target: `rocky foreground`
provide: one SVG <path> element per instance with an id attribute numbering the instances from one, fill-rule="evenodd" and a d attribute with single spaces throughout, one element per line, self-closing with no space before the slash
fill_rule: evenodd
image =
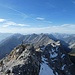
<path id="1" fill-rule="evenodd" d="M 22 44 L 13 49 L 12 51 L 7 57 L 3 58 L 0 62 L 0 75 L 75 75 L 75 71 L 74 73 L 75 68 L 73 63 L 71 61 L 68 55 L 63 48 L 60 42 L 61 41 L 56 41 L 58 42 L 47 44 L 48 45 L 43 45 L 36 48 L 31 44 Z"/>

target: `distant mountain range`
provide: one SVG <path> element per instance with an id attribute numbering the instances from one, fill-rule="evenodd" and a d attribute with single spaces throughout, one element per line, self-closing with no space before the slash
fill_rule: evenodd
<path id="1" fill-rule="evenodd" d="M 75 34 L 65 34 L 53 33 L 52 35 L 59 40 L 63 40 L 64 41 L 70 45 L 74 44 L 75 42 Z"/>
<path id="2" fill-rule="evenodd" d="M 12 35 L 9 37 L 3 40 L 4 41 L 0 43 L 0 58 L 4 57 L 5 55 L 6 57 L 6 54 L 10 53 L 11 50 L 15 47 L 21 43 L 24 38 L 24 36 L 20 34 L 16 34 Z"/>
<path id="3" fill-rule="evenodd" d="M 0 42 L 10 36 L 14 34 L 8 33 L 0 33 Z"/>
<path id="4" fill-rule="evenodd" d="M 35 48 L 39 47 L 40 46 L 46 45 L 50 43 L 54 43 L 59 40 L 60 42 L 61 40 L 62 45 L 66 52 L 67 51 L 68 52 L 72 50 L 68 48 L 71 47 L 69 48 L 74 48 L 75 45 L 72 44 L 75 44 L 75 35 L 73 34 L 60 34 L 56 33 L 50 34 L 46 34 L 40 33 L 42 34 L 31 34 L 27 35 L 17 34 L 10 35 L 12 34 L 8 35 L 8 37 L 1 41 L 0 44 L 0 59 L 4 57 L 5 56 L 10 53 L 13 48 L 20 44 L 33 44 Z M 5 35 L 7 35 L 6 33 Z M 1 37 L 3 37 L 2 35 Z"/>
<path id="5" fill-rule="evenodd" d="M 75 34 L 65 34 L 53 33 L 52 35 L 59 40 L 61 40 L 65 42 L 66 44 L 67 42 L 66 46 L 68 43 L 69 48 L 71 48 L 71 50 L 70 54 L 74 56 L 75 56 Z"/>

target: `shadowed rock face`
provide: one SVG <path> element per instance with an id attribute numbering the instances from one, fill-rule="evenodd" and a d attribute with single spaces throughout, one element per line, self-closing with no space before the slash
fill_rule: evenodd
<path id="1" fill-rule="evenodd" d="M 57 42 L 48 44 L 44 46 L 44 45 L 37 48 L 33 48 L 35 47 L 33 45 L 25 44 L 27 45 L 23 44 L 22 44 L 15 48 L 14 49 L 5 59 L 1 60 L 1 64 L 2 72 L 5 73 L 11 72 L 12 75 L 75 75 L 74 71 L 75 69 L 74 65 L 73 64 L 69 58 L 69 56 L 68 55 L 62 47 L 62 44 L 61 46 L 60 41 Z M 3 68 L 2 66 L 3 64 Z"/>
<path id="2" fill-rule="evenodd" d="M 60 37 L 60 35 L 59 36 L 58 35 L 55 35 L 58 36 L 58 37 L 55 38 L 55 36 L 53 36 L 52 34 L 43 34 L 43 33 L 41 34 L 22 35 L 22 34 L 15 34 L 11 36 L 0 42 L 0 59 L 1 59 L 6 56 L 7 54 L 10 54 L 11 51 L 12 51 L 12 49 L 14 49 L 14 47 L 16 47 L 18 45 L 22 43 L 22 44 L 33 44 L 35 48 L 38 48 L 39 46 L 45 45 L 46 46 L 47 44 L 49 44 L 49 43 L 55 43 L 55 41 L 60 40 L 64 49 L 65 49 L 65 51 L 70 52 L 72 50 L 68 48 L 69 47 L 69 42 L 65 42 L 65 40 L 63 40 L 63 35 Z M 74 45 L 74 37 L 72 38 L 69 37 L 70 39 L 66 38 L 66 40 L 68 40 L 71 41 L 70 39 L 72 39 L 72 43 L 70 44 L 70 48 L 73 48 Z M 64 35 L 67 36 L 67 35 Z M 62 37 L 62 38 L 61 37 Z M 60 38 L 61 38 L 61 39 Z"/>
<path id="3" fill-rule="evenodd" d="M 56 43 L 58 44 L 50 44 L 45 47 L 45 49 L 44 53 L 45 57 L 48 62 L 48 64 L 52 69 L 55 75 L 75 75 L 75 71 L 74 73 L 75 68 L 74 65 L 69 58 L 68 54 L 67 54 L 60 44 Z"/>

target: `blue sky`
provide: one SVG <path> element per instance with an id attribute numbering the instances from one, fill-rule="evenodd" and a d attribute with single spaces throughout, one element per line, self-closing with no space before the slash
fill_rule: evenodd
<path id="1" fill-rule="evenodd" d="M 26 34 L 33 33 L 53 33 L 51 32 L 56 33 L 54 32 L 59 33 L 73 33 L 74 35 L 75 31 L 75 0 L 0 0 L 0 32 L 5 33 L 22 33 Z"/>

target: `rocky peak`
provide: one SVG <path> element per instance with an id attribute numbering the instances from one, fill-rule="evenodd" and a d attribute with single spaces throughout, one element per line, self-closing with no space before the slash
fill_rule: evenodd
<path id="1" fill-rule="evenodd" d="M 58 42 L 53 42 L 49 44 L 40 46 L 41 47 L 36 48 L 31 44 L 22 44 L 18 46 L 15 48 L 14 49 L 6 58 L 1 61 L 2 62 L 1 65 L 2 70 L 0 70 L 4 73 L 9 73 L 9 72 L 13 75 L 75 75 L 74 70 L 75 69 L 74 65 L 69 58 L 68 54 L 66 53 L 61 44 L 60 41 L 56 41 Z"/>
<path id="2" fill-rule="evenodd" d="M 4 65 L 3 68 L 2 72 L 3 71 L 5 73 L 6 73 L 10 70 L 11 73 L 15 75 L 38 75 L 39 71 L 40 63 L 40 55 L 39 57 L 37 53 L 39 52 L 36 52 L 33 46 L 31 45 L 21 45 L 15 48 L 14 49 L 4 60 L 2 60 Z"/>
<path id="3" fill-rule="evenodd" d="M 74 75 L 75 74 L 74 71 L 74 67 L 75 69 L 74 65 L 69 58 L 69 56 L 68 55 L 62 47 L 62 46 L 59 41 L 58 42 L 49 44 L 45 47 L 44 52 L 44 56 L 42 57 L 46 60 L 43 60 L 47 62 L 46 63 L 51 69 L 52 70 L 53 70 L 54 75 Z M 52 73 L 52 75 L 53 75 L 53 74 Z"/>

